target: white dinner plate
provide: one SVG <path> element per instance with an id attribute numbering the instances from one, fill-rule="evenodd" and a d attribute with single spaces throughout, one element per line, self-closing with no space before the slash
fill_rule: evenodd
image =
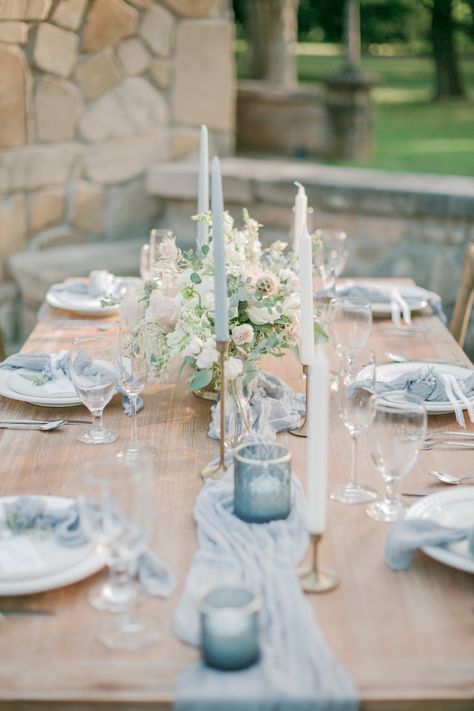
<path id="1" fill-rule="evenodd" d="M 104 566 L 104 559 L 96 552 L 95 547 L 89 544 L 74 549 L 58 545 L 51 536 L 46 537 L 32 531 L 10 537 L 0 538 L 0 561 L 2 557 L 2 546 L 8 546 L 8 551 L 4 548 L 3 555 L 16 556 L 13 570 L 3 570 L 0 563 L 0 596 L 31 594 L 53 589 L 76 582 L 93 574 Z M 47 503 L 48 508 L 60 509 L 72 504 L 74 500 L 65 497 L 41 496 Z M 4 504 L 13 502 L 16 497 L 0 498 L 0 525 L 3 525 Z M 4 564 L 8 565 L 8 557 Z"/>
<path id="2" fill-rule="evenodd" d="M 371 302 L 372 316 L 382 318 L 391 317 L 392 311 L 391 312 L 390 294 L 393 289 L 396 288 L 401 297 L 406 300 L 412 313 L 423 309 L 428 305 L 430 292 L 422 288 L 417 286 L 392 283 L 370 282 L 365 283 L 359 281 L 357 282 L 349 282 L 341 283 L 339 288 L 343 289 L 351 283 L 355 286 L 365 286 L 376 289 L 382 292 L 386 292 L 388 301 L 384 303 L 376 302 Z"/>
<path id="3" fill-rule="evenodd" d="M 455 376 L 457 380 L 462 380 L 473 375 L 474 371 L 464 366 L 445 363 L 434 363 L 415 361 L 409 361 L 405 363 L 391 363 L 380 365 L 376 367 L 376 380 L 384 382 L 395 380 L 400 375 L 418 369 L 431 367 L 436 374 L 451 374 Z M 448 401 L 434 402 L 425 402 L 426 410 L 428 414 L 446 414 L 454 411 L 452 404 Z M 461 401 L 458 405 L 463 409 L 467 408 Z M 364 369 L 360 374 L 363 378 Z M 474 398 L 471 398 L 471 402 L 474 402 Z"/>
<path id="4" fill-rule="evenodd" d="M 439 492 L 425 497 L 409 508 L 407 518 L 411 519 L 416 518 L 429 519 L 447 527 L 466 528 L 474 526 L 474 487 L 454 487 L 446 491 Z M 459 542 L 453 543 L 445 547 L 436 546 L 423 548 L 424 552 L 431 557 L 450 566 L 474 574 L 474 557 L 469 553 L 467 540 Z"/>
<path id="5" fill-rule="evenodd" d="M 71 407 L 80 405 L 81 401 L 77 396 L 66 399 L 51 398 L 38 396 L 26 396 L 11 389 L 8 383 L 13 372 L 0 368 L 0 396 L 34 405 L 45 407 Z"/>
<path id="6" fill-rule="evenodd" d="M 11 376 L 8 380 L 8 385 L 10 389 L 19 394 L 24 396 L 44 399 L 48 400 L 69 401 L 73 399 L 77 399 L 77 394 L 71 381 L 63 372 L 55 373 L 54 378 L 39 385 L 35 384 L 34 378 L 38 376 L 38 372 L 32 371 L 23 368 L 11 372 Z"/>
<path id="7" fill-rule="evenodd" d="M 100 297 L 92 297 L 87 294 L 77 294 L 67 290 L 64 284 L 58 283 L 51 286 L 46 295 L 46 300 L 49 305 L 55 308 L 71 311 L 79 315 L 92 316 L 97 316 L 97 317 L 116 314 L 118 311 L 118 305 L 108 306 L 102 306 Z"/>

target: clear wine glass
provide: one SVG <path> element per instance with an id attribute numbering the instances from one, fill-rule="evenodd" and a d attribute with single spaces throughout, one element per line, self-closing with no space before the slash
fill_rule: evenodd
<path id="1" fill-rule="evenodd" d="M 368 299 L 344 296 L 340 296 L 331 300 L 329 307 L 329 324 L 328 329 L 332 344 L 338 354 L 345 352 L 351 358 L 358 351 L 366 346 L 372 329 L 372 314 L 371 305 Z"/>
<path id="2" fill-rule="evenodd" d="M 313 265 L 328 274 L 330 269 L 334 269 L 336 278 L 342 274 L 348 259 L 347 234 L 343 231 L 339 229 L 317 229 L 312 235 L 315 245 L 313 252 Z"/>
<path id="3" fill-rule="evenodd" d="M 336 280 L 334 268 L 332 268 L 327 272 L 316 267 L 313 271 L 313 312 L 315 321 L 327 334 L 330 316 L 330 304 L 332 299 L 336 297 Z"/>
<path id="4" fill-rule="evenodd" d="M 371 503 L 367 508 L 368 515 L 377 521 L 392 522 L 404 519 L 407 507 L 402 503 L 397 489 L 399 481 L 411 470 L 415 463 L 426 435 L 427 417 L 425 405 L 421 398 L 405 391 L 395 391 L 372 396 L 371 403 L 374 413 L 374 418 L 369 433 L 369 447 L 372 458 L 385 483 L 384 499 Z"/>
<path id="5" fill-rule="evenodd" d="M 373 351 L 367 350 L 360 350 L 350 360 L 347 356 L 340 359 L 339 379 L 337 395 L 337 407 L 339 416 L 351 435 L 352 441 L 352 457 L 349 481 L 345 484 L 334 489 L 330 493 L 330 498 L 341 503 L 350 504 L 358 504 L 373 500 L 378 495 L 373 489 L 358 482 L 357 475 L 357 463 L 358 439 L 361 433 L 369 428 L 374 415 L 371 399 L 375 390 L 375 357 Z"/>
<path id="6" fill-rule="evenodd" d="M 137 424 L 137 400 L 139 395 L 143 390 L 146 384 L 148 373 L 148 361 L 143 328 L 131 326 L 124 322 L 120 322 L 116 338 L 116 364 L 119 387 L 129 397 L 131 410 L 131 439 L 128 449 L 137 451 L 140 447 Z"/>
<path id="7" fill-rule="evenodd" d="M 70 377 L 78 395 L 81 400 L 91 413 L 93 418 L 93 426 L 91 430 L 78 436 L 78 440 L 84 443 L 94 445 L 110 443 L 117 439 L 117 433 L 104 428 L 102 416 L 104 408 L 110 401 L 116 391 L 117 383 L 117 376 L 115 366 L 115 354 L 113 340 L 99 336 L 76 339 L 71 349 L 70 362 Z"/>
<path id="8" fill-rule="evenodd" d="M 164 243 L 168 240 L 172 240 L 173 236 L 173 230 L 165 228 L 163 229 L 152 229 L 150 233 L 149 244 L 149 250 L 148 254 L 149 260 L 149 270 L 152 279 L 160 279 L 170 270 L 169 258 L 163 250 Z"/>
<path id="9" fill-rule="evenodd" d="M 121 571 L 115 578 L 108 594 L 117 595 L 117 605 L 103 608 L 112 611 L 125 610 L 124 615 L 103 626 L 98 633 L 98 639 L 106 646 L 117 649 L 135 650 L 159 640 L 163 635 L 154 620 L 139 616 L 134 610 L 143 597 L 143 590 L 132 577 L 138 566 L 140 557 L 152 541 L 155 529 L 156 513 L 155 501 L 156 493 L 155 468 L 156 451 L 149 446 L 127 457 L 110 457 L 88 462 L 84 468 L 79 506 L 82 525 L 86 534 L 105 558 L 109 565 L 121 564 Z"/>

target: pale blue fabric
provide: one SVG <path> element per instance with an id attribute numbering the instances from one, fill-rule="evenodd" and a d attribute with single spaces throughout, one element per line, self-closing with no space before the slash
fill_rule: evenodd
<path id="1" fill-rule="evenodd" d="M 175 707 L 177 711 L 275 711 L 352 711 L 358 708 L 357 692 L 327 646 L 312 610 L 301 589 L 296 570 L 307 548 L 308 536 L 305 523 L 306 507 L 303 491 L 294 477 L 292 483 L 294 504 L 288 519 L 262 524 L 248 524 L 233 515 L 233 473 L 230 469 L 221 481 L 206 481 L 195 505 L 194 514 L 198 529 L 199 548 L 194 556 L 183 592 L 174 613 L 174 630 L 181 640 L 194 646 L 200 643 L 200 626 L 197 602 L 204 592 L 216 586 L 238 584 L 251 588 L 262 600 L 259 622 L 261 659 L 255 666 L 239 672 L 224 672 L 211 669 L 200 663 L 191 666 L 181 675 L 177 686 Z"/>
<path id="2" fill-rule="evenodd" d="M 275 439 L 276 433 L 297 427 L 305 413 L 305 395 L 291 388 L 279 377 L 259 370 L 246 388 L 246 393 L 252 413 L 252 429 L 253 439 L 261 441 L 271 441 Z M 220 407 L 213 405 L 212 410 L 212 416 L 208 434 L 210 438 L 218 439 L 217 432 L 219 427 Z"/>
<path id="3" fill-rule="evenodd" d="M 53 369 L 50 354 L 37 354 L 19 353 L 11 355 L 0 364 L 0 368 L 8 370 L 25 369 L 40 373 L 38 376 L 46 381 L 53 379 L 55 372 L 60 371 L 68 376 L 69 364 L 69 352 L 65 351 L 57 361 L 55 369 Z M 125 394 L 122 400 L 122 406 L 127 417 L 131 415 L 130 399 Z M 84 355 L 83 362 L 83 370 L 90 369 L 92 360 Z M 144 404 L 142 397 L 137 397 L 137 412 L 143 409 Z"/>
<path id="4" fill-rule="evenodd" d="M 20 534 L 33 529 L 42 532 L 52 531 L 56 542 L 60 545 L 68 547 L 78 547 L 86 544 L 88 540 L 86 533 L 81 525 L 79 507 L 76 503 L 61 509 L 49 510 L 44 497 L 17 497 L 12 504 L 5 504 L 5 518 L 7 527 L 13 534 Z M 140 582 L 147 594 L 162 597 L 169 597 L 175 586 L 175 579 L 171 571 L 151 550 L 147 549 L 139 558 L 137 573 Z"/>
<path id="5" fill-rule="evenodd" d="M 474 528 L 447 528 L 431 520 L 413 518 L 402 521 L 393 525 L 387 536 L 385 547 L 385 559 L 388 566 L 394 570 L 405 570 L 410 567 L 413 557 L 417 549 L 428 547 L 444 547 L 452 543 L 467 539 L 469 552 L 474 558 Z"/>
<path id="6" fill-rule="evenodd" d="M 390 294 L 387 289 L 379 289 L 375 286 L 352 284 L 351 285 L 343 287 L 337 289 L 337 296 L 347 296 L 357 298 L 364 298 L 373 303 L 383 303 L 390 304 L 391 300 Z M 428 302 L 431 307 L 433 312 L 446 324 L 447 318 L 443 311 L 441 297 L 437 294 L 420 288 L 419 295 L 408 296 L 403 293 L 403 298 L 407 303 L 411 307 L 419 303 L 420 296 Z"/>
<path id="7" fill-rule="evenodd" d="M 381 394 L 393 391 L 405 391 L 418 396 L 427 402 L 445 402 L 449 400 L 442 377 L 433 370 L 432 366 L 427 366 L 420 369 L 406 372 L 401 374 L 391 381 L 383 382 L 378 380 L 376 383 L 376 392 Z M 474 373 L 464 379 L 457 380 L 461 389 L 468 398 L 474 397 Z M 369 390 L 372 384 L 368 381 L 361 380 L 356 383 L 357 387 L 365 387 Z"/>

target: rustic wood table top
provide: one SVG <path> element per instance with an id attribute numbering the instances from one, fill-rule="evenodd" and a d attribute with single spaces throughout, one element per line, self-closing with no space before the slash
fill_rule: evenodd
<path id="1" fill-rule="evenodd" d="M 158 709 L 170 707 L 179 673 L 198 658 L 198 651 L 184 645 L 173 635 L 171 618 L 197 544 L 192 508 L 202 484 L 200 470 L 217 452 L 217 443 L 207 437 L 210 404 L 187 393 L 185 380 L 163 384 L 149 383 L 144 393 L 145 407 L 138 417 L 141 439 L 158 449 L 156 497 L 158 520 L 155 549 L 175 572 L 179 584 L 169 600 L 148 599 L 141 608 L 161 624 L 165 633 L 161 644 L 133 653 L 108 650 L 95 640 L 96 631 L 105 614 L 92 610 L 86 598 L 89 587 L 105 576 L 105 572 L 64 588 L 20 598 L 0 598 L 0 606 L 55 609 L 55 617 L 10 618 L 0 625 L 0 709 L 85 709 L 96 705 L 102 709 Z M 383 549 L 388 526 L 369 519 L 363 506 L 348 506 L 329 501 L 328 530 L 321 545 L 321 560 L 339 573 L 342 585 L 334 592 L 310 598 L 328 644 L 359 690 L 363 709 L 390 711 L 461 711 L 474 709 L 474 575 L 447 567 L 419 552 L 409 572 L 394 573 L 384 564 Z M 104 412 L 105 423 L 120 432 L 119 442 L 96 449 L 75 441 L 79 429 L 71 425 L 50 433 L 4 430 L 0 431 L 0 495 L 45 494 L 75 497 L 80 489 L 80 472 L 83 461 L 113 452 L 127 441 L 130 425 L 116 396 Z M 379 362 L 386 361 L 385 351 L 394 351 L 412 358 L 452 360 L 471 364 L 438 318 L 424 315 L 413 320 L 422 332 L 411 336 L 390 335 L 387 321 L 375 321 L 371 341 Z M 102 320 L 66 320 L 63 312 L 53 312 L 34 329 L 23 350 L 33 352 L 69 349 L 75 336 L 102 334 Z M 435 492 L 444 488 L 427 475 L 429 469 L 438 469 L 461 474 L 474 473 L 474 452 L 437 450 L 421 452 L 417 465 L 402 483 L 402 491 Z M 350 462 L 350 438 L 331 405 L 329 486 L 347 481 Z M 48 410 L 1 397 L 0 418 L 85 417 L 84 407 Z M 299 366 L 290 355 L 281 360 L 267 359 L 263 366 L 302 391 L 304 386 Z M 306 441 L 283 432 L 277 439 L 292 451 L 293 469 L 305 485 Z M 360 479 L 381 490 L 381 482 L 362 440 L 359 459 Z M 430 429 L 456 428 L 454 414 L 429 417 Z"/>

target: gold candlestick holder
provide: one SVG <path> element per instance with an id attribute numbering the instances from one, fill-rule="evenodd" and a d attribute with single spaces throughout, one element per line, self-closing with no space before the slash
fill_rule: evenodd
<path id="1" fill-rule="evenodd" d="M 206 465 L 201 472 L 203 479 L 220 479 L 226 471 L 227 467 L 225 463 L 225 384 L 224 367 L 226 354 L 228 349 L 229 341 L 222 341 L 216 340 L 216 348 L 220 355 L 220 451 L 219 462 L 214 465 Z"/>
<path id="2" fill-rule="evenodd" d="M 339 579 L 333 571 L 318 566 L 318 547 L 322 538 L 322 534 L 315 534 L 311 533 L 312 557 L 311 565 L 300 570 L 299 575 L 300 580 L 303 591 L 310 593 L 318 593 L 327 592 L 336 588 L 339 584 Z"/>
<path id="3" fill-rule="evenodd" d="M 306 403 L 306 410 L 305 415 L 302 420 L 300 425 L 293 429 L 288 430 L 292 435 L 302 437 L 307 437 L 309 433 L 309 419 L 308 415 L 309 411 L 309 403 L 310 399 L 309 394 L 309 386 L 310 366 L 306 365 L 303 365 L 303 375 L 306 379 L 305 391 Z"/>

